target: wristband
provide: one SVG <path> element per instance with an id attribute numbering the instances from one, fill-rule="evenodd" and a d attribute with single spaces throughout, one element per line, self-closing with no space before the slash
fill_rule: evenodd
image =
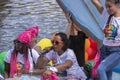
<path id="1" fill-rule="evenodd" d="M 33 70 L 31 70 L 29 72 L 31 76 L 33 74 Z"/>
<path id="2" fill-rule="evenodd" d="M 58 72 L 58 69 L 54 67 L 49 67 L 49 71 L 50 70 L 53 72 Z"/>

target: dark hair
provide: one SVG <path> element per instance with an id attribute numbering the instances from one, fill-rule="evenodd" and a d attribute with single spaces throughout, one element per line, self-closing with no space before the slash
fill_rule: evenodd
<path id="1" fill-rule="evenodd" d="M 60 36 L 62 41 L 63 41 L 64 46 L 62 48 L 63 51 L 66 51 L 69 46 L 69 41 L 66 34 L 62 32 L 59 32 L 58 34 L 57 32 L 55 36 L 59 35 Z"/>
<path id="2" fill-rule="evenodd" d="M 120 3 L 120 0 L 105 0 L 108 1 L 115 3 Z"/>
<path id="3" fill-rule="evenodd" d="M 22 49 L 21 49 L 24 54 L 24 58 L 25 56 L 27 60 L 28 58 L 28 50 L 29 48 L 31 53 L 31 49 L 29 45 L 28 44 L 20 42 L 19 40 L 14 40 L 14 43 L 17 41 L 17 44 L 19 41 L 19 44 L 21 43 Z M 19 51 L 16 50 L 16 46 L 14 46 L 14 51 L 13 49 L 12 55 L 14 55 L 14 57 L 17 56 L 17 55 Z M 20 45 L 17 45 L 19 46 L 20 46 Z"/>
<path id="4" fill-rule="evenodd" d="M 120 3 L 120 0 L 115 0 L 115 3 Z"/>

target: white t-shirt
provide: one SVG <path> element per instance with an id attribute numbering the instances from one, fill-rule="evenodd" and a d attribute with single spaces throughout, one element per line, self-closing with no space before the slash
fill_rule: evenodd
<path id="1" fill-rule="evenodd" d="M 79 66 L 75 55 L 73 51 L 74 50 L 68 49 L 63 53 L 63 54 L 59 56 L 60 55 L 56 54 L 58 53 L 52 50 L 48 53 L 45 55 L 48 59 L 48 60 L 52 60 L 53 64 L 54 65 L 61 64 L 65 62 L 66 60 L 70 60 L 74 63 L 73 64 L 70 68 L 65 71 L 67 71 L 67 75 L 71 74 L 74 75 L 79 78 L 81 76 L 85 78 L 86 78 L 86 76 L 82 70 Z"/>
<path id="2" fill-rule="evenodd" d="M 112 16 L 109 23 L 110 26 L 107 28 L 106 27 L 106 23 L 108 20 L 109 15 L 105 7 L 101 15 L 105 23 L 103 30 L 104 32 L 105 30 L 104 37 L 103 44 L 109 46 L 120 46 L 120 27 L 119 29 L 120 25 L 120 17 L 116 17 Z"/>
<path id="3" fill-rule="evenodd" d="M 120 17 L 116 17 L 112 16 L 112 18 L 110 20 L 109 26 L 104 28 L 105 34 L 104 32 L 105 38 L 104 36 L 103 44 L 109 46 L 120 46 Z"/>
<path id="4" fill-rule="evenodd" d="M 40 55 L 36 52 L 38 51 L 35 51 L 33 48 L 32 51 L 32 57 L 30 51 L 31 50 L 28 50 L 29 54 L 28 56 L 30 64 L 30 70 L 34 69 L 33 68 L 33 61 L 36 63 L 39 56 Z M 10 49 L 7 53 L 4 59 L 5 62 L 10 63 L 11 54 L 13 49 Z M 19 62 L 23 64 L 24 66 L 24 59 L 23 54 L 18 53 L 17 58 L 17 62 Z"/>

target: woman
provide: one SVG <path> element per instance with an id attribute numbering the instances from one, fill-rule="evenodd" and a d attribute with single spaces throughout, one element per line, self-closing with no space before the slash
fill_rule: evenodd
<path id="1" fill-rule="evenodd" d="M 38 58 L 37 63 L 37 67 L 39 68 L 43 68 L 46 64 L 45 65 L 44 55 L 49 52 L 52 48 L 53 45 L 52 44 L 51 40 L 47 38 L 42 38 L 37 44 L 34 48 L 41 56 Z M 52 65 L 52 62 L 50 61 L 49 65 Z M 42 65 L 39 65 L 40 64 Z"/>
<path id="2" fill-rule="evenodd" d="M 107 13 L 108 11 L 109 16 L 107 20 L 106 19 L 106 24 L 104 25 L 106 25 L 103 30 L 104 34 L 103 47 L 102 45 L 100 52 L 101 50 L 101 57 L 100 55 L 101 61 L 101 62 L 99 66 L 98 67 L 98 76 L 100 79 L 98 80 L 112 80 L 112 71 L 113 67 L 117 66 L 119 64 L 120 58 L 120 36 L 119 38 L 120 32 L 120 10 L 119 6 L 120 4 L 120 0 L 106 0 L 105 3 Z M 102 14 L 105 9 L 104 10 L 102 4 L 100 9 L 99 7 L 100 10 L 101 8 L 101 13 L 102 11 Z M 97 1 L 99 2 L 100 1 L 96 0 Z M 95 0 L 91 0 L 94 1 L 95 1 Z"/>
<path id="3" fill-rule="evenodd" d="M 66 34 L 69 38 L 70 43 L 69 48 L 73 50 L 74 51 L 77 58 L 78 63 L 80 67 L 84 67 L 85 65 L 85 54 L 84 56 L 85 52 L 85 48 L 84 50 L 85 46 L 85 44 L 86 34 L 79 28 L 81 27 L 79 27 L 72 21 L 71 16 L 68 12 L 66 15 L 66 19 L 67 18 L 69 24 L 68 25 L 68 26 L 65 32 Z"/>
<path id="4" fill-rule="evenodd" d="M 72 79 L 77 80 L 83 79 L 81 80 L 86 80 L 86 76 L 82 70 L 81 69 L 79 65 L 78 64 L 76 57 L 74 53 L 71 49 L 68 48 L 69 44 L 69 41 L 66 34 L 61 32 L 57 33 L 56 32 L 54 39 L 52 40 L 53 46 L 53 50 L 52 50 L 45 55 L 47 61 L 48 63 L 51 59 L 53 63 L 53 67 L 49 67 L 48 70 L 46 70 L 43 74 L 44 77 L 48 78 L 50 75 L 51 74 L 55 72 L 55 74 L 56 72 L 58 76 L 58 80 L 59 80 L 61 75 L 61 77 L 65 77 L 61 80 L 67 79 L 68 80 Z"/>
<path id="5" fill-rule="evenodd" d="M 14 41 L 14 48 L 9 50 L 6 55 L 4 59 L 5 63 L 5 78 L 13 77 L 15 76 L 19 76 L 19 77 L 23 74 L 36 74 L 37 72 L 32 69 L 34 69 L 34 65 L 35 65 L 39 56 L 37 52 L 33 49 L 30 48 L 30 43 L 32 38 L 29 32 L 25 31 L 25 32 L 20 33 Z"/>
<path id="6" fill-rule="evenodd" d="M 37 43 L 38 33 L 38 31 L 39 27 L 37 26 L 34 26 L 27 28 L 24 30 L 30 32 L 32 39 L 30 44 L 31 48 L 34 48 Z"/>

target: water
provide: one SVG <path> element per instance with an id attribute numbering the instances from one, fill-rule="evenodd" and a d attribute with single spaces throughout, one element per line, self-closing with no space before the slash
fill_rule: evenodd
<path id="1" fill-rule="evenodd" d="M 0 0 L 0 52 L 3 51 L 5 51 L 9 49 L 13 46 L 13 41 L 19 33 L 25 29 L 26 27 L 35 26 L 33 25 L 38 25 L 39 27 L 39 36 L 38 40 L 39 40 L 44 37 L 46 37 L 51 38 L 51 34 L 56 31 L 62 31 L 64 32 L 67 25 L 67 21 L 64 14 L 62 10 L 59 6 L 55 0 Z"/>

